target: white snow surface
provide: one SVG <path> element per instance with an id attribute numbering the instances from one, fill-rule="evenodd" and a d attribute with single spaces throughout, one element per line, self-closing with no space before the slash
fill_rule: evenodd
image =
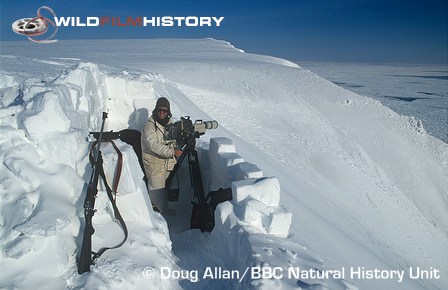
<path id="1" fill-rule="evenodd" d="M 427 134 L 420 121 L 411 116 L 399 115 L 373 99 L 352 93 L 287 60 L 244 52 L 223 41 L 211 39 L 162 39 L 158 40 L 92 40 L 62 41 L 49 45 L 39 45 L 29 42 L 1 42 L 0 109 L 0 250 L 0 289 L 249 289 L 444 289 L 448 283 L 448 144 Z M 136 156 L 129 145 L 117 141 L 125 162 L 117 196 L 117 204 L 129 228 L 129 238 L 123 247 L 107 251 L 87 273 L 78 276 L 76 262 L 80 250 L 84 223 L 83 204 L 90 175 L 88 132 L 100 130 L 102 110 L 109 112 L 105 130 L 141 129 L 159 96 L 169 98 L 175 119 L 187 115 L 193 119 L 218 120 L 220 127 L 199 138 L 197 144 L 206 192 L 223 187 L 232 187 L 233 201 L 220 204 L 215 213 L 216 228 L 209 234 L 189 229 L 192 194 L 186 177 L 181 178 L 181 199 L 172 204 L 178 215 L 166 219 L 152 211 Z M 122 237 L 104 190 L 101 186 L 95 206 L 93 249 L 118 243 Z M 319 279 L 286 277 L 290 266 L 305 270 L 345 271 L 345 275 Z M 351 268 L 385 272 L 404 271 L 403 281 L 395 277 L 374 278 L 350 276 Z M 284 276 L 260 279 L 242 275 L 256 267 L 281 268 Z M 242 279 L 203 279 L 202 274 L 208 269 L 236 270 Z M 107 175 L 113 177 L 117 156 L 110 144 L 102 144 Z M 200 279 L 164 277 L 167 268 L 193 274 L 197 269 Z M 417 268 L 435 275 L 412 278 Z M 150 267 L 154 270 L 154 277 L 149 277 Z"/>

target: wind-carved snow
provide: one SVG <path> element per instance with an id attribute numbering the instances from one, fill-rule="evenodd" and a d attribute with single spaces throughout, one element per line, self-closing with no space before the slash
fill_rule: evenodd
<path id="1" fill-rule="evenodd" d="M 443 288 L 448 279 L 446 256 L 448 222 L 447 205 L 448 180 L 447 144 L 427 135 L 416 118 L 398 115 L 375 101 L 347 91 L 285 60 L 244 53 L 225 42 L 208 40 L 137 40 L 132 43 L 109 40 L 98 46 L 98 41 L 60 42 L 45 51 L 26 50 L 28 43 L 2 43 L 3 56 L 0 80 L 1 108 L 0 154 L 2 158 L 0 212 L 1 261 L 0 286 L 4 288 L 105 288 L 177 288 L 191 289 L 212 287 L 222 289 L 251 287 L 262 289 L 304 287 L 307 283 L 318 289 L 372 289 L 387 288 L 402 289 Z M 211 130 L 197 142 L 206 191 L 231 186 L 235 200 L 217 206 L 215 230 L 210 235 L 188 229 L 189 211 L 182 199 L 172 205 L 179 209 L 176 217 L 164 219 L 152 210 L 136 157 L 129 145 L 116 141 L 126 160 L 117 200 L 130 232 L 129 239 L 122 248 L 106 252 L 85 275 L 76 274 L 76 256 L 80 247 L 80 231 L 83 227 L 83 200 L 91 169 L 88 160 L 87 132 L 99 130 L 102 111 L 110 111 L 105 130 L 141 129 L 159 95 L 171 99 L 173 116 L 190 115 L 192 119 L 217 120 L 221 128 Z M 285 279 L 202 280 L 198 282 L 161 278 L 160 268 L 165 266 L 171 269 L 198 270 L 214 267 L 240 271 L 257 266 L 327 270 L 338 270 L 361 266 L 367 269 L 404 270 L 407 274 L 410 268 L 441 269 L 441 277 L 437 279 L 411 279 L 408 274 L 401 283 L 393 279 L 361 279 L 347 275 L 342 279 L 305 280 Z M 100 190 L 95 217 L 94 249 L 122 239 L 104 192 Z M 108 176 L 112 176 L 116 157 L 112 148 L 104 143 L 105 164 Z M 157 270 L 151 280 L 144 275 L 149 266 Z M 88 59 L 108 66 L 85 62 L 79 59 Z M 122 51 L 132 51 L 133 55 L 123 56 Z"/>
<path id="2" fill-rule="evenodd" d="M 75 261 L 81 245 L 83 222 L 83 202 L 91 169 L 88 159 L 88 131 L 98 131 L 102 110 L 116 116 L 106 123 L 106 130 L 122 129 L 135 124 L 137 110 L 154 104 L 153 80 L 143 75 L 132 76 L 118 72 L 108 74 L 93 63 L 80 63 L 75 67 L 68 69 L 44 85 L 40 81 L 28 82 L 22 89 L 25 95 L 32 91 L 33 95 L 23 100 L 19 113 L 7 116 L 2 120 L 1 151 L 3 163 L 1 212 L 2 226 L 1 232 L 3 255 L 0 279 L 2 288 L 38 288 L 42 287 L 57 288 L 97 288 L 140 287 L 151 285 L 160 288 L 170 288 L 177 283 L 167 280 L 155 279 L 149 282 L 142 274 L 145 268 L 153 265 L 175 267 L 175 260 L 171 252 L 171 244 L 166 223 L 160 215 L 153 212 L 136 155 L 131 147 L 122 143 L 118 145 L 124 156 L 123 176 L 119 189 L 118 202 L 131 234 L 127 242 L 120 250 L 112 251 L 99 259 L 88 275 L 78 276 Z M 96 231 L 92 241 L 95 249 L 119 242 L 122 234 L 116 223 L 102 187 L 96 202 L 97 211 L 93 220 Z M 115 171 L 116 157 L 108 144 L 104 144 L 103 152 L 109 177 Z M 139 95 L 135 94 L 135 90 L 143 93 Z M 43 266 L 37 266 L 44 260 Z"/>

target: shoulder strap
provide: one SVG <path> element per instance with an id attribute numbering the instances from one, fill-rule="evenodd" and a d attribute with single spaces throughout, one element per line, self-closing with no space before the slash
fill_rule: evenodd
<path id="1" fill-rule="evenodd" d="M 111 140 L 106 141 L 112 143 L 112 145 L 118 156 L 117 168 L 116 169 L 114 178 L 113 183 L 112 191 L 113 193 L 117 193 L 119 181 L 120 181 L 123 163 L 123 157 L 121 152 L 118 148 L 116 144 Z M 99 141 L 95 141 L 90 151 L 89 159 L 92 164 L 93 162 L 93 151 L 96 146 L 98 142 Z"/>
<path id="2" fill-rule="evenodd" d="M 108 183 L 105 175 L 103 165 L 101 161 L 97 169 L 103 181 L 109 199 L 112 205 L 115 217 L 118 221 L 122 230 L 123 230 L 124 236 L 123 240 L 118 244 L 112 247 L 104 247 L 98 250 L 98 252 L 93 252 L 92 262 L 93 261 L 102 255 L 106 250 L 119 248 L 124 244 L 127 239 L 128 235 L 128 230 L 123 218 L 120 213 L 116 203 L 116 199 L 114 193 L 116 194 L 118 187 L 119 180 L 121 175 L 122 165 L 122 154 L 114 142 L 110 140 L 111 143 L 118 155 L 118 162 L 117 169 L 114 180 L 113 191 L 110 187 Z M 92 163 L 93 160 L 93 151 L 98 141 L 95 141 L 90 151 L 89 158 Z"/>
<path id="3" fill-rule="evenodd" d="M 122 241 L 116 245 L 111 247 L 104 247 L 100 249 L 99 249 L 97 253 L 93 253 L 93 257 L 92 259 L 93 261 L 102 255 L 106 250 L 119 248 L 120 247 L 126 242 L 128 235 L 128 230 L 123 218 L 120 213 L 113 195 L 112 190 L 109 186 L 107 182 L 104 172 L 102 164 L 100 167 L 100 176 L 102 177 L 104 185 L 105 185 L 107 194 L 113 208 L 115 218 L 117 219 L 123 231 L 124 235 L 124 237 Z"/>
<path id="4" fill-rule="evenodd" d="M 154 120 L 149 119 L 148 121 L 153 124 L 154 124 L 155 131 L 157 131 L 157 130 L 161 132 L 163 135 L 164 133 L 164 131 L 160 129 L 157 125 L 157 121 L 153 119 Z"/>

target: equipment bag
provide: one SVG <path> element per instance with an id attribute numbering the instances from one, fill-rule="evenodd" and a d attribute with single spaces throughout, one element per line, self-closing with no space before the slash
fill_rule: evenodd
<path id="1" fill-rule="evenodd" d="M 167 183 L 169 187 L 165 187 L 166 192 L 168 201 L 173 202 L 178 201 L 179 197 L 179 190 L 180 192 L 179 185 L 179 180 L 178 173 L 175 173 L 176 177 L 177 185 L 173 185 L 172 182 L 166 182 L 166 185 Z"/>
<path id="2" fill-rule="evenodd" d="M 193 229 L 200 229 L 202 233 L 203 232 L 208 231 L 206 232 L 210 232 L 213 230 L 214 226 L 214 215 L 210 205 L 206 203 L 201 204 L 193 202 L 192 201 L 193 206 L 191 218 L 190 228 Z"/>
<path id="3" fill-rule="evenodd" d="M 218 204 L 219 204 L 226 201 L 231 201 L 232 199 L 232 192 L 231 188 L 221 188 L 215 191 L 210 191 L 207 196 L 206 200 L 210 199 L 209 203 L 212 208 L 213 212 L 214 212 Z"/>
<path id="4" fill-rule="evenodd" d="M 225 189 L 221 188 L 216 191 L 211 191 L 207 196 L 206 200 L 210 199 L 209 203 L 205 202 L 199 203 L 192 202 L 193 205 L 190 228 L 193 229 L 199 229 L 203 232 L 207 231 L 210 232 L 213 230 L 215 224 L 214 219 L 214 212 L 218 204 L 227 201 L 232 200 L 232 192 L 230 187 Z"/>

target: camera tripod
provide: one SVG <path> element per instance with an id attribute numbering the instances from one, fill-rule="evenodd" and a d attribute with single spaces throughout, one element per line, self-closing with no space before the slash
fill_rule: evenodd
<path id="1" fill-rule="evenodd" d="M 174 178 L 186 156 L 188 157 L 189 170 L 190 178 L 190 182 L 194 192 L 194 196 L 197 197 L 197 203 L 192 201 L 193 207 L 190 224 L 191 229 L 199 228 L 202 232 L 206 231 L 211 232 L 214 227 L 214 210 L 211 205 L 207 203 L 207 198 L 205 197 L 197 152 L 194 148 L 194 145 L 189 145 L 183 150 L 181 155 L 178 160 L 178 161 L 166 180 L 165 188 L 169 201 L 177 201 L 179 194 L 179 188 L 171 188 Z"/>

